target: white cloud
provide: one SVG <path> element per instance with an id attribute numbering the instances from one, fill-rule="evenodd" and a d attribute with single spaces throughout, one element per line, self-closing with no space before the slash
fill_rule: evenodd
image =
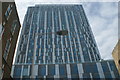
<path id="1" fill-rule="evenodd" d="M 118 28 L 117 24 L 118 24 L 117 18 L 113 19 L 113 22 L 111 22 L 111 24 L 106 25 L 109 27 L 105 29 L 102 31 L 101 29 L 101 34 L 97 35 L 96 38 L 98 45 L 102 58 L 106 59 L 110 58 L 109 59 L 113 57 L 111 57 L 112 55 L 112 51 L 114 48 L 117 42 L 118 38 Z"/>
<path id="2" fill-rule="evenodd" d="M 28 5 L 26 5 L 24 1 L 23 3 L 21 2 L 16 2 L 16 5 L 19 17 L 21 24 L 23 23 L 24 17 L 27 10 Z"/>
<path id="3" fill-rule="evenodd" d="M 107 25 L 107 20 L 98 16 L 91 16 L 89 20 L 91 21 L 88 22 L 90 22 L 92 29 L 94 32 L 95 34 L 96 32 L 95 36 L 101 34 L 101 32 Z M 90 20 L 90 19 L 91 19 L 92 20 Z"/>
<path id="4" fill-rule="evenodd" d="M 102 3 L 101 6 L 100 11 L 100 15 L 105 18 L 107 17 L 108 18 L 115 16 L 118 12 L 118 3 L 113 3 L 109 2 L 111 3 L 107 2 L 106 3 Z"/>

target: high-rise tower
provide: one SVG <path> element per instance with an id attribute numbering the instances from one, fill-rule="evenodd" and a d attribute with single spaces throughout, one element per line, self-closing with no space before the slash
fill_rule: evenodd
<path id="1" fill-rule="evenodd" d="M 21 26 L 18 15 L 15 2 L 13 1 L 15 0 L 0 0 L 0 80 L 4 80 L 7 79 L 12 80 L 11 75 L 10 76 L 11 72 L 12 66 L 14 54 L 15 50 L 18 37 L 20 28 Z"/>
<path id="2" fill-rule="evenodd" d="M 13 71 L 12 73 L 14 78 L 66 78 L 114 78 L 118 77 L 118 74 L 115 66 L 113 61 L 100 61 L 101 59 L 94 37 L 87 19 L 83 9 L 82 5 L 69 5 L 65 4 L 67 5 L 37 5 L 34 7 L 29 7 L 26 15 L 25 16 L 24 22 L 17 52 L 15 62 L 13 67 Z M 68 35 L 64 36 L 59 36 L 54 33 L 60 30 L 68 30 Z M 38 35 L 34 36 L 36 35 L 34 34 L 40 34 Z M 34 39 L 36 38 L 37 40 Z"/>

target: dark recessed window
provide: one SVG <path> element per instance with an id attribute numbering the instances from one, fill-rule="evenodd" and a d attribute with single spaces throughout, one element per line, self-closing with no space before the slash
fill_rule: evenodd
<path id="1" fill-rule="evenodd" d="M 118 62 L 120 66 L 120 59 Z"/>

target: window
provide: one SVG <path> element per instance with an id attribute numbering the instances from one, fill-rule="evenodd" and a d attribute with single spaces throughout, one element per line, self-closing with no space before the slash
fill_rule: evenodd
<path id="1" fill-rule="evenodd" d="M 77 64 L 72 64 L 70 65 L 71 69 L 71 74 L 74 75 L 78 75 L 78 71 Z"/>
<path id="2" fill-rule="evenodd" d="M 41 76 L 45 76 L 46 74 L 46 65 L 40 65 L 38 68 L 38 75 Z"/>
<path id="3" fill-rule="evenodd" d="M 88 73 L 84 73 L 83 76 L 83 78 L 90 78 L 90 74 Z"/>
<path id="4" fill-rule="evenodd" d="M 88 51 L 83 51 L 83 54 L 85 61 L 90 61 L 90 59 Z"/>
<path id="5" fill-rule="evenodd" d="M 7 21 L 8 20 L 10 13 L 11 15 L 13 5 L 10 4 L 7 9 L 5 13 L 5 17 Z"/>
<path id="6" fill-rule="evenodd" d="M 48 75 L 53 76 L 55 75 L 55 65 L 48 65 Z"/>
<path id="7" fill-rule="evenodd" d="M 6 61 L 8 54 L 10 47 L 10 40 L 7 40 L 6 45 L 4 52 L 4 55 L 3 56 Z"/>
<path id="8" fill-rule="evenodd" d="M 109 64 L 112 71 L 116 72 L 117 70 L 116 66 L 115 65 L 114 61 L 110 61 Z"/>
<path id="9" fill-rule="evenodd" d="M 59 67 L 59 72 L 60 76 L 63 76 L 67 74 L 66 69 L 66 65 L 65 64 L 61 64 Z"/>
<path id="10" fill-rule="evenodd" d="M 1 39 L 3 31 L 4 31 L 4 27 L 0 24 L 0 39 Z"/>
<path id="11" fill-rule="evenodd" d="M 120 66 L 120 59 L 118 62 Z"/>
<path id="12" fill-rule="evenodd" d="M 28 66 L 24 66 L 23 70 L 22 74 L 23 72 L 23 76 L 28 76 Z"/>
<path id="13" fill-rule="evenodd" d="M 30 57 L 27 58 L 27 63 L 32 63 L 32 58 Z"/>
<path id="14" fill-rule="evenodd" d="M 79 63 L 80 61 L 81 63 L 81 57 L 80 53 L 77 53 Z"/>
<path id="15" fill-rule="evenodd" d="M 102 68 L 105 74 L 106 72 L 110 73 L 109 66 L 108 68 L 107 62 L 103 62 L 101 63 L 102 67 Z"/>
<path id="16" fill-rule="evenodd" d="M 85 73 L 98 73 L 98 71 L 97 67 L 95 63 L 85 63 L 84 65 L 83 63 L 83 68 Z"/>
<path id="17" fill-rule="evenodd" d="M 21 74 L 21 72 L 22 66 L 20 65 L 16 65 L 14 69 L 14 73 L 13 77 L 16 78 L 20 78 Z"/>
<path id="18" fill-rule="evenodd" d="M 74 62 L 73 61 L 72 53 L 69 53 L 69 56 L 70 62 Z"/>
<path id="19" fill-rule="evenodd" d="M 68 57 L 66 52 L 64 52 L 65 54 L 64 53 L 64 57 L 66 64 L 68 61 Z"/>
<path id="20" fill-rule="evenodd" d="M 6 11 L 5 16 L 8 20 L 8 18 L 9 14 L 8 11 Z"/>
<path id="21" fill-rule="evenodd" d="M 111 73 L 107 72 L 105 73 L 104 74 L 106 79 L 109 78 L 111 79 L 112 78 Z"/>
<path id="22" fill-rule="evenodd" d="M 14 20 L 11 27 L 11 31 L 12 35 L 14 34 L 15 30 L 15 29 L 18 25 L 18 24 L 17 20 Z"/>
<path id="23" fill-rule="evenodd" d="M 99 74 L 97 73 L 92 73 L 93 80 L 95 78 L 96 79 L 97 78 L 99 80 L 100 78 Z"/>

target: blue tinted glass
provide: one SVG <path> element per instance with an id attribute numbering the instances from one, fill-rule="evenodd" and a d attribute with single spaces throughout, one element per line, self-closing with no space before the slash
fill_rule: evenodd
<path id="1" fill-rule="evenodd" d="M 64 56 L 65 58 L 64 57 L 66 63 L 67 61 L 68 63 L 68 57 L 66 52 Z"/>
<path id="2" fill-rule="evenodd" d="M 6 19 L 9 15 L 8 11 L 6 11 L 5 15 Z"/>
<path id="3" fill-rule="evenodd" d="M 51 76 L 55 75 L 55 65 L 48 65 L 48 75 L 52 75 Z"/>
<path id="4" fill-rule="evenodd" d="M 98 73 L 98 71 L 97 67 L 95 63 L 85 63 L 84 65 L 83 63 L 83 68 L 85 73 Z"/>
<path id="5" fill-rule="evenodd" d="M 38 75 L 41 76 L 45 76 L 46 74 L 46 65 L 40 65 L 38 68 Z"/>
<path id="6" fill-rule="evenodd" d="M 24 66 L 22 75 L 25 76 L 29 75 L 28 74 L 28 66 Z"/>
<path id="7" fill-rule="evenodd" d="M 108 68 L 107 62 L 102 62 L 101 65 L 104 72 L 105 74 L 106 72 L 110 73 L 109 66 Z"/>
<path id="8" fill-rule="evenodd" d="M 109 63 L 111 70 L 117 72 L 117 69 L 115 65 L 114 61 L 109 61 Z"/>
<path id="9" fill-rule="evenodd" d="M 32 63 L 32 58 L 30 57 L 27 58 L 27 63 Z"/>
<path id="10" fill-rule="evenodd" d="M 115 61 L 110 61 L 108 62 L 109 64 L 110 69 L 111 67 L 111 71 L 113 71 L 115 75 L 115 78 L 118 78 L 119 76 L 119 74 L 114 62 Z M 107 75 L 106 76 L 107 78 Z M 110 75 L 110 77 L 111 77 L 111 76 Z"/>
<path id="11" fill-rule="evenodd" d="M 79 52 L 77 56 L 78 56 L 78 60 L 80 63 L 81 60 L 81 56 Z"/>
<path id="12" fill-rule="evenodd" d="M 85 51 L 83 51 L 84 60 L 86 61 L 90 61 L 89 54 L 87 50 Z"/>
<path id="13" fill-rule="evenodd" d="M 112 78 L 111 73 L 104 73 L 106 79 L 107 78 Z"/>
<path id="14" fill-rule="evenodd" d="M 62 64 L 64 65 L 60 65 L 59 67 L 59 71 L 60 75 L 66 75 L 66 65 Z"/>
<path id="15" fill-rule="evenodd" d="M 90 78 L 90 74 L 88 73 L 83 73 L 83 78 Z"/>
<path id="16" fill-rule="evenodd" d="M 71 52 L 69 56 L 70 62 L 73 62 L 72 54 Z"/>
<path id="17" fill-rule="evenodd" d="M 70 66 L 71 70 L 71 74 L 75 74 L 74 75 L 78 74 L 78 71 L 77 64 L 71 64 Z"/>
<path id="18" fill-rule="evenodd" d="M 13 75 L 16 79 L 16 77 L 20 77 L 21 76 L 21 72 L 22 66 L 15 66 L 14 71 L 14 75 Z"/>
<path id="19" fill-rule="evenodd" d="M 92 77 L 94 78 L 98 78 L 96 79 L 100 78 L 99 73 L 92 73 Z"/>

